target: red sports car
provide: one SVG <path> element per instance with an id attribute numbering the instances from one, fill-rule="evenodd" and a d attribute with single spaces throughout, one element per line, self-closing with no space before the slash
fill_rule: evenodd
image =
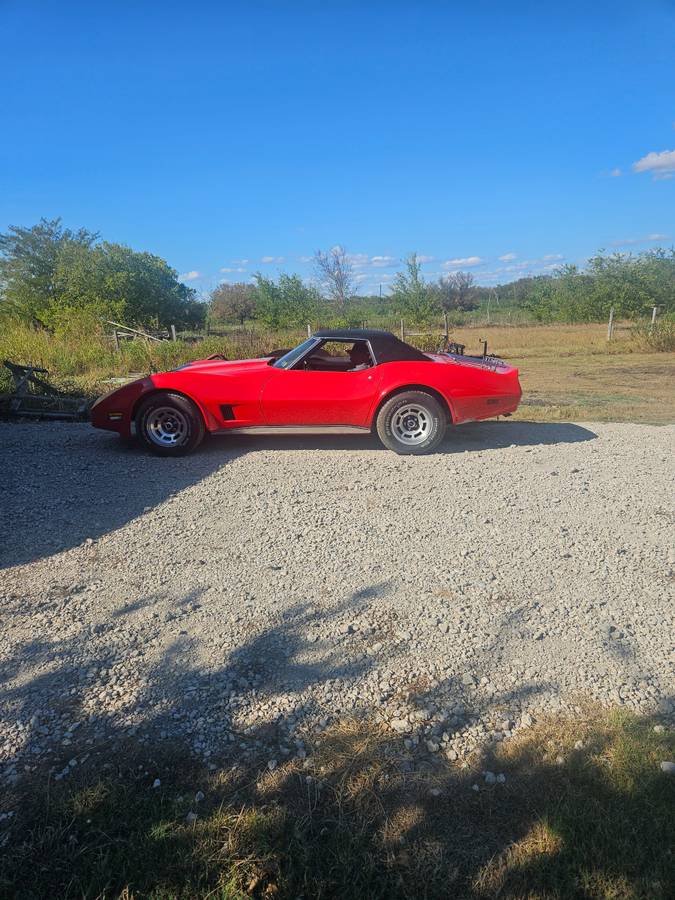
<path id="1" fill-rule="evenodd" d="M 206 434 L 335 433 L 364 433 L 376 431 L 384 445 L 400 454 L 419 454 L 432 451 L 442 441 L 448 425 L 505 415 L 515 412 L 522 395 L 517 370 L 493 356 L 464 356 L 462 346 L 453 345 L 455 352 L 424 353 L 383 330 L 320 330 L 292 350 L 260 359 L 232 361 L 216 358 L 198 361 L 132 382 L 100 398 L 90 410 L 93 426 L 114 431 L 128 438 L 136 433 L 154 452 L 171 457 L 194 451 Z"/>

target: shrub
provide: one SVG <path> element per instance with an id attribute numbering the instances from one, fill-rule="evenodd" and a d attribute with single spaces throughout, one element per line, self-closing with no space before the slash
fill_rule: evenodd
<path id="1" fill-rule="evenodd" d="M 653 324 L 649 323 L 641 323 L 634 328 L 634 335 L 639 346 L 643 348 L 659 352 L 670 352 L 675 351 L 675 320 L 671 318 L 665 318 Z"/>

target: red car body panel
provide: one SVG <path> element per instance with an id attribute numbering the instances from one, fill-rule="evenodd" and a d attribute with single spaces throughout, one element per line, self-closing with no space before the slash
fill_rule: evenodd
<path id="1" fill-rule="evenodd" d="M 369 369 L 353 372 L 340 372 L 273 369 L 274 375 L 264 385 L 261 396 L 261 411 L 265 425 L 288 425 L 344 425 L 367 428 L 370 424 L 370 415 L 383 375 L 384 366 L 376 366 Z"/>
<path id="2" fill-rule="evenodd" d="M 320 371 L 276 368 L 268 358 L 233 362 L 218 360 L 198 361 L 176 370 L 149 376 L 124 386 L 99 399 L 91 409 L 91 422 L 96 427 L 115 431 L 126 437 L 133 435 L 135 413 L 142 399 L 155 390 L 178 392 L 192 399 L 201 410 L 207 431 L 214 433 L 269 426 L 345 426 L 372 429 L 378 408 L 387 397 L 405 388 L 429 389 L 445 400 L 453 425 L 512 413 L 517 407 L 521 397 L 518 370 L 501 362 L 440 354 L 427 354 L 424 359 L 384 362 L 359 371 Z"/>

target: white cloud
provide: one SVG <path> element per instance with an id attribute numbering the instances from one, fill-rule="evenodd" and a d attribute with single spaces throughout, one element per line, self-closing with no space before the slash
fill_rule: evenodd
<path id="1" fill-rule="evenodd" d="M 622 170 L 618 167 L 616 167 L 610 171 L 609 175 L 614 178 L 619 177 L 622 175 Z"/>
<path id="2" fill-rule="evenodd" d="M 374 256 L 370 258 L 370 266 L 377 268 L 384 268 L 393 266 L 397 265 L 398 261 L 395 257 L 383 255 L 384 256 Z"/>
<path id="3" fill-rule="evenodd" d="M 301 256 L 297 258 L 299 262 L 304 264 L 312 262 L 313 258 L 312 256 Z"/>
<path id="4" fill-rule="evenodd" d="M 368 254 L 360 253 L 354 254 L 347 254 L 347 259 L 355 268 L 359 268 L 364 267 L 368 264 L 369 260 Z"/>
<path id="5" fill-rule="evenodd" d="M 428 263 L 433 262 L 435 258 L 433 256 L 423 255 L 418 255 L 417 260 L 420 264 L 424 264 Z"/>
<path id="6" fill-rule="evenodd" d="M 484 261 L 480 256 L 470 256 L 463 258 L 456 258 L 444 261 L 441 266 L 446 269 L 454 268 L 471 267 L 481 265 Z"/>
<path id="7" fill-rule="evenodd" d="M 238 259 L 232 260 L 232 265 L 235 266 L 246 266 L 250 263 L 250 259 L 246 258 L 242 259 Z"/>
<path id="8" fill-rule="evenodd" d="M 550 261 L 561 260 L 565 257 L 561 254 L 547 254 L 542 257 L 542 261 Z"/>
<path id="9" fill-rule="evenodd" d="M 196 270 L 193 270 L 188 272 L 180 274 L 179 277 L 179 281 L 183 282 L 196 280 L 202 277 L 202 273 Z"/>
<path id="10" fill-rule="evenodd" d="M 498 257 L 499 260 L 503 262 L 508 262 L 517 259 L 517 255 L 514 253 L 507 253 L 503 255 Z"/>
<path id="11" fill-rule="evenodd" d="M 664 150 L 666 151 L 656 152 L 652 151 L 631 165 L 635 173 L 647 172 L 651 172 L 653 176 L 654 180 L 663 180 L 675 177 L 675 150 Z"/>
<path id="12" fill-rule="evenodd" d="M 284 263 L 285 257 L 281 256 L 264 256 L 260 258 L 260 262 L 264 264 L 272 264 L 274 263 L 279 264 Z"/>
<path id="13" fill-rule="evenodd" d="M 224 274 L 231 273 L 243 273 L 247 271 L 246 267 L 239 266 L 235 267 L 222 267 L 219 271 Z"/>
<path id="14" fill-rule="evenodd" d="M 383 268 L 392 267 L 398 265 L 399 261 L 396 257 L 385 255 L 377 255 L 373 256 L 363 253 L 347 254 L 347 259 L 355 269 L 374 268 Z"/>
<path id="15" fill-rule="evenodd" d="M 636 238 L 629 238 L 617 240 L 610 242 L 610 246 L 617 247 L 629 246 L 642 244 L 650 242 L 668 240 L 669 238 L 668 234 L 652 233 L 645 236 Z"/>

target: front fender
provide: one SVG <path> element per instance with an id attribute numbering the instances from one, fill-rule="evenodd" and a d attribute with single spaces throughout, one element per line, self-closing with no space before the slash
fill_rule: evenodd
<path id="1" fill-rule="evenodd" d="M 126 438 L 131 438 L 134 411 L 140 399 L 154 389 L 153 380 L 150 377 L 131 382 L 100 397 L 92 406 L 90 412 L 90 419 L 93 426 L 99 428 L 116 432 Z"/>

